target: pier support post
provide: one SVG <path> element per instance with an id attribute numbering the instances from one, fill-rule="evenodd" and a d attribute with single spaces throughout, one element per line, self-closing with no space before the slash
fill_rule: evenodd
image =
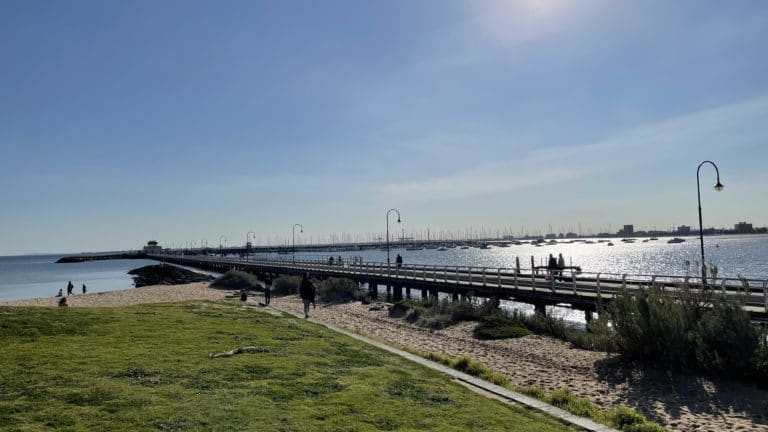
<path id="1" fill-rule="evenodd" d="M 421 289 L 421 296 L 422 300 L 425 300 L 428 296 L 428 291 L 425 289 Z"/>
<path id="2" fill-rule="evenodd" d="M 411 288 L 409 287 L 407 287 L 405 288 L 406 292 L 406 297 L 407 299 L 411 299 Z"/>
<path id="3" fill-rule="evenodd" d="M 369 295 L 372 300 L 378 298 L 378 284 L 373 282 L 368 282 L 368 287 Z"/>
<path id="4" fill-rule="evenodd" d="M 544 303 L 536 303 L 534 304 L 535 312 L 538 313 L 539 313 L 543 315 L 546 315 L 546 304 Z"/>
<path id="5" fill-rule="evenodd" d="M 452 300 L 454 301 L 458 301 L 459 299 L 459 295 L 455 290 L 452 294 Z"/>
<path id="6" fill-rule="evenodd" d="M 403 287 L 400 285 L 396 285 L 394 286 L 393 287 L 393 301 L 396 302 L 403 300 L 403 294 L 402 296 Z"/>
<path id="7" fill-rule="evenodd" d="M 592 311 L 585 311 L 585 321 L 588 323 L 592 322 L 594 318 L 593 313 Z"/>
<path id="8" fill-rule="evenodd" d="M 392 286 L 389 284 L 387 284 L 386 287 L 386 300 L 387 302 L 391 302 L 392 300 Z"/>

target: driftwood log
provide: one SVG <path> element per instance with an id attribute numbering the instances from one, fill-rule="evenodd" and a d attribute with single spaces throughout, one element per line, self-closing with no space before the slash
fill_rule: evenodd
<path id="1" fill-rule="evenodd" d="M 237 354 L 248 353 L 260 353 L 269 351 L 265 348 L 256 346 L 247 346 L 245 347 L 241 347 L 225 352 L 216 353 L 210 355 L 210 358 L 229 357 Z"/>

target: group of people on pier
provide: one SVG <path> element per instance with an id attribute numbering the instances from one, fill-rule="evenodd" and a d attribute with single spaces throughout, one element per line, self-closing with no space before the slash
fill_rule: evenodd
<path id="1" fill-rule="evenodd" d="M 549 254 L 549 258 L 547 268 L 548 272 L 547 277 L 549 279 L 556 276 L 562 276 L 562 272 L 565 267 L 565 261 L 561 252 L 556 259 L 553 254 Z"/>

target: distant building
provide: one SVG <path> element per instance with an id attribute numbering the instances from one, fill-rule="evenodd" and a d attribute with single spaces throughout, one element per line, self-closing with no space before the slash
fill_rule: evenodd
<path id="1" fill-rule="evenodd" d="M 575 238 L 579 237 L 577 233 L 571 232 L 569 232 L 565 234 L 566 239 L 567 238 Z"/>
<path id="2" fill-rule="evenodd" d="M 622 230 L 619 234 L 625 236 L 632 236 L 634 233 L 634 226 L 632 225 L 624 225 L 624 226 Z"/>
<path id="3" fill-rule="evenodd" d="M 158 245 L 157 241 L 152 240 L 147 243 L 147 245 L 143 247 L 143 252 L 147 254 L 153 254 L 162 252 L 162 247 Z"/>
<path id="4" fill-rule="evenodd" d="M 744 222 L 740 222 L 734 225 L 734 230 L 738 233 L 742 234 L 745 233 L 752 233 L 754 232 L 753 225 L 750 223 Z"/>
<path id="5" fill-rule="evenodd" d="M 682 225 L 678 227 L 677 228 L 677 234 L 684 235 L 690 235 L 691 231 L 691 227 L 690 226 Z"/>

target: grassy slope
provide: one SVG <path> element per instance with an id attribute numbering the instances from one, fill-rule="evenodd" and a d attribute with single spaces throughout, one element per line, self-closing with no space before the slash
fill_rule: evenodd
<path id="1" fill-rule="evenodd" d="M 424 430 L 457 431 L 480 430 L 552 431 L 569 429 L 557 421 L 521 407 L 512 407 L 474 394 L 437 373 L 319 326 L 287 316 L 276 316 L 231 302 L 225 304 L 205 303 L 141 306 L 107 309 L 0 308 L 0 430 L 18 431 L 55 429 L 64 430 L 218 430 L 311 431 Z M 252 345 L 262 347 L 264 352 L 211 359 L 209 354 Z"/>

